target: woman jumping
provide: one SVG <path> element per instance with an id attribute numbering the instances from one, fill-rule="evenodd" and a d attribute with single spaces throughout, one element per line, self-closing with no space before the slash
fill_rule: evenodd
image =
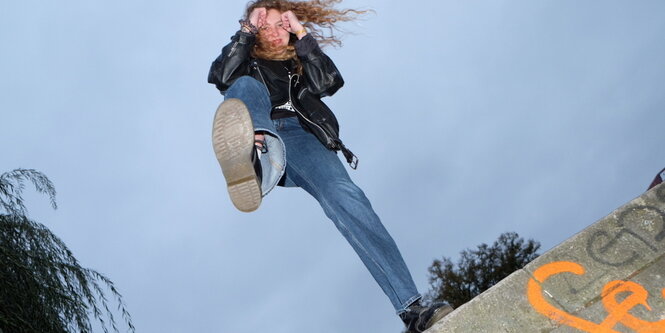
<path id="1" fill-rule="evenodd" d="M 232 202 L 240 211 L 251 212 L 258 208 L 262 200 L 276 185 L 302 188 L 318 201 L 327 215 L 350 244 L 389 299 L 409 332 L 422 332 L 453 309 L 449 305 L 439 303 L 426 307 L 420 304 L 421 296 L 418 292 L 407 267 L 394 241 L 382 224 L 362 190 L 354 184 L 336 153 L 340 150 L 353 169 L 359 161 L 338 137 L 339 127 L 333 112 L 321 101 L 322 97 L 331 96 L 345 83 L 331 59 L 321 51 L 319 44 L 340 44 L 334 35 L 324 36 L 321 29 L 333 29 L 336 22 L 353 20 L 354 15 L 365 13 L 357 10 L 337 10 L 332 6 L 341 0 L 288 1 L 284 0 L 260 0 L 248 3 L 244 19 L 240 21 L 240 28 L 213 63 L 209 73 L 208 82 L 214 84 L 224 96 L 224 101 L 218 108 L 213 121 L 213 147 L 223 172 Z"/>

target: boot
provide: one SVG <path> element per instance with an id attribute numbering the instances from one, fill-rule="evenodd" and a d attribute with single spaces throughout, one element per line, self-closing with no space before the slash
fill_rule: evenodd
<path id="1" fill-rule="evenodd" d="M 212 138 L 213 148 L 225 178 L 230 198 L 236 208 L 244 212 L 250 212 L 258 209 L 262 199 L 261 182 L 261 167 L 259 157 L 260 153 L 255 146 L 253 124 L 247 107 L 241 100 L 230 98 L 221 103 L 216 112 L 213 123 Z"/>
<path id="2" fill-rule="evenodd" d="M 426 307 L 421 305 L 420 301 L 417 301 L 409 306 L 405 312 L 399 315 L 405 325 L 406 329 L 404 333 L 419 333 L 423 332 L 432 326 L 438 321 L 454 310 L 450 305 L 443 303 L 436 303 Z"/>

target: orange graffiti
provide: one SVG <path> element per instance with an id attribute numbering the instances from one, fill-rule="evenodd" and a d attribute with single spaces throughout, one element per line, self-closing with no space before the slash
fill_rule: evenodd
<path id="1" fill-rule="evenodd" d="M 576 263 L 563 261 L 546 264 L 536 270 L 527 285 L 527 296 L 530 303 L 535 310 L 558 323 L 592 333 L 620 333 L 612 328 L 619 323 L 639 333 L 652 333 L 665 332 L 665 320 L 650 322 L 635 317 L 628 312 L 640 304 L 650 311 L 651 309 L 647 302 L 648 294 L 647 290 L 639 284 L 631 281 L 624 281 L 618 280 L 612 281 L 605 285 L 601 294 L 602 302 L 609 315 L 599 324 L 577 317 L 550 304 L 543 296 L 542 283 L 552 276 L 563 273 L 569 273 L 580 275 L 585 273 L 585 268 Z M 617 301 L 617 296 L 623 293 L 631 293 L 621 301 Z M 661 293 L 665 299 L 665 288 Z"/>

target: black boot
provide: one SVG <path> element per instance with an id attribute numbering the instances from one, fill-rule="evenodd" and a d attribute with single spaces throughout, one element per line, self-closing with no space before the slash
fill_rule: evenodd
<path id="1" fill-rule="evenodd" d="M 405 312 L 399 315 L 405 325 L 406 329 L 404 333 L 419 333 L 423 332 L 432 326 L 438 321 L 454 310 L 450 305 L 443 303 L 435 303 L 426 307 L 421 305 L 420 301 L 417 301 L 409 306 Z"/>
<path id="2" fill-rule="evenodd" d="M 254 167 L 257 180 L 258 184 L 262 184 L 262 176 L 261 155 L 268 153 L 267 145 L 265 140 L 261 140 L 255 139 L 255 145 L 253 151 L 252 158 L 252 162 Z"/>

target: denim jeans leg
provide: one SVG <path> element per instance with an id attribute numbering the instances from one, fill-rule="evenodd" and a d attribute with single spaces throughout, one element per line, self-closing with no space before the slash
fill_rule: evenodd
<path id="1" fill-rule="evenodd" d="M 325 213 L 334 223 L 337 228 L 348 241 L 392 303 L 397 313 L 401 313 L 412 303 L 421 297 L 417 290 L 410 273 L 394 241 L 381 222 L 362 190 L 353 183 L 336 153 L 326 148 L 310 133 L 304 131 L 295 118 L 289 118 L 284 121 L 286 125 L 278 131 L 285 143 L 288 163 L 286 173 L 287 181 L 291 181 L 311 194 L 321 205 Z"/>
<path id="2" fill-rule="evenodd" d="M 224 94 L 226 100 L 232 98 L 240 99 L 248 108 L 255 132 L 261 132 L 265 134 L 266 145 L 268 149 L 267 158 L 263 154 L 261 161 L 263 176 L 261 188 L 263 196 L 267 195 L 277 184 L 285 172 L 286 158 L 285 147 L 275 128 L 270 116 L 272 107 L 267 89 L 262 83 L 251 77 L 244 76 L 237 79 Z"/>

